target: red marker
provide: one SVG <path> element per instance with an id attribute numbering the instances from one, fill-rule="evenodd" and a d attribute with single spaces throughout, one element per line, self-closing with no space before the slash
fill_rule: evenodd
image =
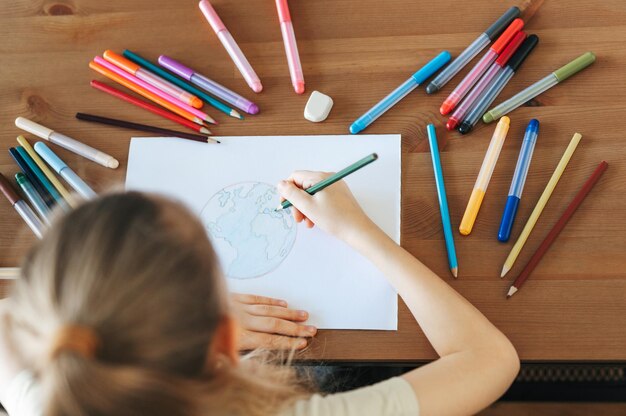
<path id="1" fill-rule="evenodd" d="M 509 26 L 470 72 L 466 76 L 456 88 L 448 97 L 441 106 L 440 111 L 442 115 L 446 115 L 456 107 L 456 106 L 464 97 L 484 73 L 487 69 L 496 59 L 502 52 L 509 42 L 513 39 L 515 35 L 523 29 L 524 23 L 522 19 L 516 18 Z"/>

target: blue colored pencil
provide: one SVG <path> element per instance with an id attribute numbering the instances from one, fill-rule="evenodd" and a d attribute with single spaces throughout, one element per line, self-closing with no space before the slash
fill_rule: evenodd
<path id="1" fill-rule="evenodd" d="M 450 270 L 453 276 L 457 279 L 458 273 L 458 266 L 455 246 L 451 224 L 446 192 L 445 187 L 438 146 L 435 128 L 433 124 L 429 124 L 427 127 L 428 138 L 430 147 L 436 185 L 437 189 L 443 228 L 448 259 Z"/>

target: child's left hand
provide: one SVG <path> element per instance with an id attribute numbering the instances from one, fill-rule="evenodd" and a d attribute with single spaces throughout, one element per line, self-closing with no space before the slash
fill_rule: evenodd
<path id="1" fill-rule="evenodd" d="M 243 351 L 261 348 L 279 350 L 302 349 L 307 346 L 307 338 L 314 336 L 318 328 L 302 324 L 308 319 L 308 312 L 290 309 L 285 301 L 261 296 L 241 294 L 233 294 L 232 298 L 240 324 L 243 330 L 241 335 L 239 349 Z"/>

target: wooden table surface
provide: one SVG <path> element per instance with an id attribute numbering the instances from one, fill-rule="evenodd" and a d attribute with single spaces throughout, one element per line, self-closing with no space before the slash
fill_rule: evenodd
<path id="1" fill-rule="evenodd" d="M 541 37 L 538 46 L 500 96 L 498 102 L 589 50 L 599 58 L 593 66 L 510 114 L 513 123 L 471 237 L 455 236 L 459 259 L 459 280 L 453 281 L 449 275 L 425 128 L 428 122 L 437 124 L 453 226 L 458 226 L 495 125 L 481 126 L 468 137 L 446 132 L 438 107 L 469 67 L 433 97 L 418 89 L 369 128 L 365 133 L 401 133 L 403 138 L 402 201 L 402 245 L 429 266 L 478 307 L 513 340 L 523 360 L 626 360 L 626 157 L 622 120 L 626 111 L 626 53 L 626 3 L 620 0 L 514 1 L 476 0 L 471 2 L 394 0 L 292 0 L 290 4 L 309 93 L 316 89 L 333 97 L 335 106 L 326 123 L 312 124 L 301 116 L 308 96 L 293 94 L 273 0 L 215 1 L 215 6 L 263 81 L 264 91 L 256 96 L 250 91 L 198 9 L 196 1 L 144 0 L 15 0 L 0 8 L 0 33 L 5 40 L 0 47 L 0 149 L 16 145 L 15 138 L 20 132 L 12 121 L 22 115 L 113 154 L 121 163 L 119 170 L 109 170 L 61 149 L 58 154 L 98 191 L 123 184 L 131 132 L 74 120 L 74 113 L 79 111 L 171 128 L 176 125 L 90 88 L 90 79 L 104 79 L 87 68 L 89 60 L 106 49 L 131 49 L 152 60 L 165 53 L 249 97 L 253 97 L 263 111 L 240 122 L 208 109 L 221 124 L 213 130 L 220 135 L 347 134 L 350 123 L 444 48 L 456 55 L 512 4 L 523 8 L 528 31 Z M 502 280 L 497 276 L 512 244 L 497 243 L 496 233 L 526 123 L 534 116 L 541 121 L 541 130 L 513 234 L 516 238 L 574 132 L 583 133 L 582 141 L 511 274 Z M 433 359 L 437 357 L 404 305 L 400 305 L 398 332 L 352 331 L 321 331 L 307 357 L 342 360 L 405 361 Z M 604 159 L 611 166 L 520 293 L 505 301 L 507 288 L 589 174 Z M 35 239 L 4 199 L 0 204 L 0 267 L 17 265 Z M 17 171 L 6 149 L 0 153 L 0 172 L 11 176 Z M 0 283 L 0 295 L 5 294 L 9 283 Z"/>

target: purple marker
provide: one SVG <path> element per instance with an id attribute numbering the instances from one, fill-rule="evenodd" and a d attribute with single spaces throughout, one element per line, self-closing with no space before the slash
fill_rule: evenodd
<path id="1" fill-rule="evenodd" d="M 158 59 L 160 65 L 186 80 L 204 89 L 217 97 L 249 114 L 257 114 L 259 110 L 258 106 L 254 103 L 227 88 L 216 82 L 209 79 L 187 67 L 175 60 L 162 54 Z"/>

